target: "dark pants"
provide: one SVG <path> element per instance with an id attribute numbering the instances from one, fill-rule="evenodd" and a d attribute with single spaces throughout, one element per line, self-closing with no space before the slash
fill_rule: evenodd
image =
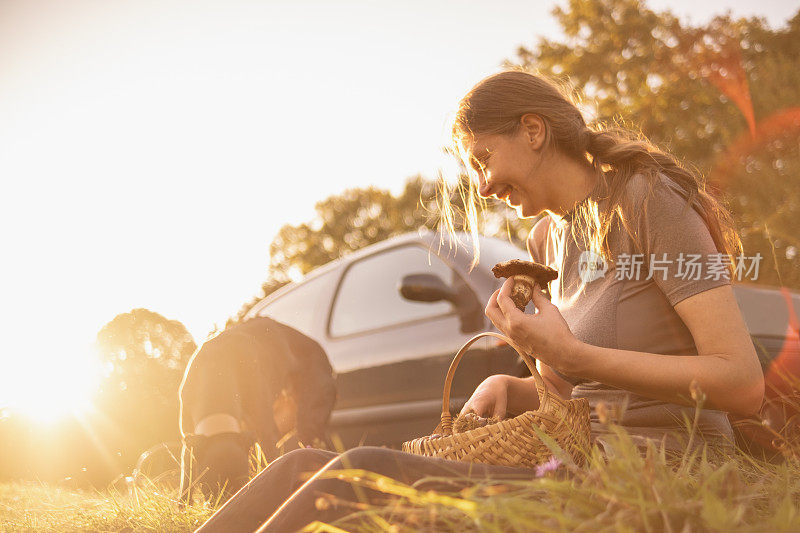
<path id="1" fill-rule="evenodd" d="M 432 480 L 417 484 L 416 488 L 426 490 L 455 491 L 479 481 L 489 479 L 533 479 L 534 471 L 529 469 L 478 464 L 424 457 L 386 448 L 372 447 L 358 447 L 341 454 L 311 448 L 294 450 L 276 460 L 238 492 L 203 525 L 197 531 L 202 533 L 223 532 L 293 532 L 314 521 L 331 522 L 351 512 L 350 506 L 333 504 L 318 509 L 315 503 L 318 497 L 328 494 L 346 502 L 360 502 L 350 482 L 337 479 L 321 479 L 320 472 L 352 468 L 367 470 L 410 485 L 423 478 L 431 476 L 453 478 L 449 480 Z M 369 503 L 385 502 L 389 495 L 361 487 L 362 495 L 366 496 Z M 307 473 L 314 476 L 309 479 L 302 476 Z"/>

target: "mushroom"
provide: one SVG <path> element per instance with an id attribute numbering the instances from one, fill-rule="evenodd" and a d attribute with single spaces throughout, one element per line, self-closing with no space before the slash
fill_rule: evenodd
<path id="1" fill-rule="evenodd" d="M 453 423 L 453 433 L 460 433 L 488 425 L 497 423 L 501 421 L 500 416 L 495 416 L 484 418 L 473 412 L 467 412 L 458 416 Z"/>
<path id="2" fill-rule="evenodd" d="M 532 298 L 534 286 L 538 284 L 544 291 L 546 298 L 551 299 L 548 283 L 558 277 L 558 271 L 547 266 L 534 262 L 514 259 L 496 264 L 492 269 L 493 274 L 498 278 L 514 277 L 514 284 L 511 297 L 517 308 L 524 311 L 525 307 Z"/>

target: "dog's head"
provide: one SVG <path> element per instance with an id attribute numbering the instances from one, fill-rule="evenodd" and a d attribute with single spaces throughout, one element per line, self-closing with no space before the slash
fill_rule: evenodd
<path id="1" fill-rule="evenodd" d="M 194 457 L 192 472 L 192 477 L 205 495 L 213 499 L 221 495 L 225 497 L 232 495 L 249 481 L 249 450 L 254 441 L 251 433 L 227 432 L 210 436 L 198 435 L 187 435 L 184 440 Z"/>

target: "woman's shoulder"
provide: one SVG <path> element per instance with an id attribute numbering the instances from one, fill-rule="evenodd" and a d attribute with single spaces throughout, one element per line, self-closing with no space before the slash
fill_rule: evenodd
<path id="1" fill-rule="evenodd" d="M 686 204 L 687 197 L 686 193 L 678 183 L 662 171 L 653 170 L 636 172 L 629 178 L 625 185 L 625 195 L 631 209 L 637 211 L 646 204 L 676 206 L 680 204 Z"/>
<path id="2" fill-rule="evenodd" d="M 697 191 L 691 192 L 685 190 L 681 184 L 662 172 L 651 175 L 633 175 L 626 185 L 627 201 L 623 208 L 623 213 L 627 220 L 628 233 L 641 250 L 648 258 L 650 253 L 667 254 L 677 257 L 684 253 L 699 253 L 708 254 L 717 253 L 717 248 L 708 226 L 707 215 L 702 208 Z"/>

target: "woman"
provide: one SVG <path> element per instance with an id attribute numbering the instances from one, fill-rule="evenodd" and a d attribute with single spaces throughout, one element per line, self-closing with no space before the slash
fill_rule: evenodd
<path id="1" fill-rule="evenodd" d="M 511 279 L 492 295 L 485 311 L 496 327 L 539 360 L 542 377 L 564 398 L 588 397 L 592 410 L 593 433 L 603 433 L 596 407 L 602 402 L 614 410 L 619 423 L 642 445 L 648 439 L 664 440 L 668 450 L 685 451 L 684 418 L 694 419 L 694 400 L 705 395 L 705 408 L 696 420 L 701 438 L 711 444 L 730 446 L 734 438 L 725 411 L 745 415 L 757 413 L 763 398 L 763 374 L 731 287 L 731 264 L 742 247 L 727 211 L 705 191 L 698 177 L 678 165 L 675 158 L 625 132 L 598 131 L 587 127 L 580 112 L 556 86 L 537 76 L 519 71 L 507 71 L 483 80 L 463 99 L 453 128 L 457 151 L 476 176 L 479 196 L 503 199 L 524 218 L 545 214 L 530 233 L 527 244 L 532 259 L 558 269 L 560 278 L 551 283 L 552 303 L 536 292 L 534 303 L 538 310 L 535 316 L 518 311 L 509 298 Z M 486 379 L 463 408 L 484 415 L 526 411 L 539 403 L 531 380 L 502 375 Z"/>
<path id="2" fill-rule="evenodd" d="M 598 437 L 603 433 L 596 407 L 603 400 L 639 440 L 664 439 L 667 447 L 681 448 L 681 416 L 694 416 L 692 395 L 706 394 L 706 407 L 699 416 L 698 429 L 704 440 L 722 445 L 733 441 L 724 411 L 746 414 L 757 412 L 763 396 L 763 375 L 730 287 L 730 270 L 719 253 L 734 254 L 741 247 L 726 212 L 703 188 L 696 176 L 678 166 L 674 158 L 623 134 L 588 129 L 579 110 L 556 86 L 539 77 L 519 71 L 505 71 L 482 80 L 461 101 L 453 130 L 455 149 L 475 174 L 466 198 L 494 196 L 515 207 L 521 218 L 545 214 L 532 230 L 527 243 L 532 259 L 557 268 L 560 277 L 551 284 L 552 302 L 534 290 L 535 316 L 518 311 L 510 298 L 511 280 L 492 295 L 485 311 L 496 327 L 539 360 L 543 377 L 561 397 L 588 397 L 593 407 L 593 430 Z M 425 458 L 387 449 L 364 447 L 338 455 L 318 450 L 297 450 L 278 459 L 231 499 L 201 530 L 245 531 L 266 518 L 264 530 L 293 530 L 312 520 L 328 521 L 347 512 L 347 505 L 316 507 L 315 500 L 325 492 L 345 501 L 359 501 L 349 483 L 324 477 L 327 471 L 343 468 L 364 468 L 410 484 L 426 476 L 531 477 L 531 470 L 477 465 Z M 520 413 L 539 406 L 532 380 L 493 375 L 481 384 L 463 408 L 484 416 Z M 717 259 L 710 278 L 679 276 L 688 266 L 686 255 Z M 618 277 L 624 266 L 638 267 L 644 274 Z M 300 479 L 303 472 L 317 473 L 304 485 Z M 633 261 L 637 253 L 648 256 L 644 264 Z M 664 276 L 647 276 L 656 265 Z M 424 488 L 448 488 L 440 482 Z M 475 223 L 475 212 L 466 218 Z"/>

